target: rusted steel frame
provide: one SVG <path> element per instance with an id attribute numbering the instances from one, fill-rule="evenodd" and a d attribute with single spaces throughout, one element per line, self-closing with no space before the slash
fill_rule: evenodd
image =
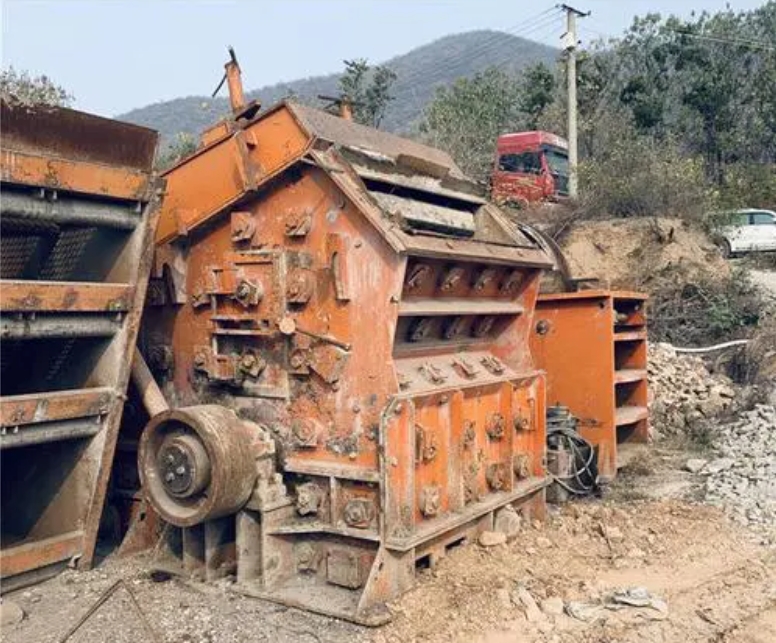
<path id="1" fill-rule="evenodd" d="M 118 204 L 80 200 L 62 196 L 53 201 L 28 194 L 6 191 L 3 195 L 3 215 L 24 219 L 74 225 L 95 226 L 129 230 L 134 229 L 141 221 L 140 216 L 129 202 Z"/>
<path id="2" fill-rule="evenodd" d="M 148 177 L 146 173 L 90 163 L 56 159 L 4 149 L 2 153 L 2 180 L 9 183 L 49 189 L 108 196 L 120 199 L 135 200 L 147 200 Z"/>
<path id="3" fill-rule="evenodd" d="M 524 307 L 519 303 L 511 301 L 501 301 L 490 299 L 479 300 L 471 298 L 421 298 L 405 299 L 400 302 L 398 316 L 426 316 L 479 314 L 486 315 L 515 315 L 524 313 Z"/>
<path id="4" fill-rule="evenodd" d="M 487 499 L 467 507 L 461 512 L 449 517 L 435 525 L 431 525 L 407 538 L 387 537 L 385 541 L 386 548 L 398 551 L 407 551 L 419 545 L 448 531 L 473 521 L 486 514 L 543 489 L 551 484 L 551 480 L 547 478 L 534 478 L 517 483 L 514 490 L 509 492 L 492 493 Z"/>
<path id="5" fill-rule="evenodd" d="M 0 449 L 12 448 L 88 437 L 96 435 L 100 430 L 102 426 L 99 420 L 99 415 L 92 419 L 83 419 L 79 418 L 38 424 L 26 425 L 21 431 L 17 425 L 10 432 L 4 427 L 0 436 Z"/>
<path id="6" fill-rule="evenodd" d="M 37 541 L 4 548 L 0 551 L 0 577 L 5 578 L 19 574 L 29 570 L 46 566 L 70 559 L 81 551 L 83 539 L 83 531 L 78 530 Z"/>
<path id="7" fill-rule="evenodd" d="M 471 240 L 453 239 L 423 235 L 409 235 L 402 232 L 407 253 L 415 256 L 433 258 L 482 261 L 490 264 L 509 265 L 522 268 L 539 268 L 550 269 L 553 264 L 542 250 L 507 246 L 501 246 L 491 243 L 480 242 Z"/>
<path id="8" fill-rule="evenodd" d="M 142 355 L 136 347 L 133 356 L 131 375 L 134 384 L 140 394 L 143 404 L 150 417 L 154 416 L 165 411 L 169 410 L 169 406 L 161 390 L 155 380 Z"/>
<path id="9" fill-rule="evenodd" d="M 290 456 L 284 461 L 284 470 L 289 472 L 320 476 L 334 476 L 342 479 L 373 483 L 381 481 L 378 471 L 358 466 L 334 463 L 325 463 L 297 458 Z"/>
<path id="10" fill-rule="evenodd" d="M 454 382 L 441 385 L 436 385 L 428 390 L 423 390 L 405 391 L 397 393 L 393 398 L 398 402 L 410 401 L 438 394 L 446 394 L 453 393 L 459 390 L 465 390 L 468 388 L 478 388 L 484 386 L 509 383 L 513 385 L 532 380 L 541 375 L 541 371 L 533 370 L 522 372 L 511 372 L 505 375 L 495 375 L 488 377 L 482 377 L 478 379 L 476 383 L 472 383 L 468 386 L 463 386 L 459 383 Z"/>
<path id="11" fill-rule="evenodd" d="M 31 312 L 29 317 L 14 317 L 4 316 L 0 317 L 0 338 L 6 339 L 76 338 L 81 337 L 109 337 L 115 335 L 121 328 L 121 319 L 117 318 L 118 313 L 107 316 L 102 316 L 91 314 L 49 314 L 33 317 Z"/>
<path id="12" fill-rule="evenodd" d="M 631 291 L 622 291 L 620 290 L 614 291 L 598 289 L 585 290 L 575 292 L 553 293 L 544 293 L 540 295 L 539 301 L 543 303 L 562 300 L 567 300 L 576 301 L 584 299 L 593 299 L 614 297 L 618 299 L 645 301 L 648 299 L 648 295 L 639 292 Z"/>
<path id="13" fill-rule="evenodd" d="M 359 176 L 351 170 L 346 162 L 341 161 L 335 150 L 331 149 L 325 152 L 313 150 L 308 153 L 317 166 L 321 168 L 364 215 L 373 226 L 383 234 L 384 238 L 394 251 L 401 252 L 406 249 L 399 235 L 399 231 L 395 224 L 389 226 L 384 219 L 382 212 L 373 199 L 369 198 L 361 180 Z"/>
<path id="14" fill-rule="evenodd" d="M 18 311 L 23 312 L 54 312 L 58 311 L 77 312 L 127 312 L 132 296 L 132 288 L 129 284 L 111 283 L 58 282 L 23 280 L 0 280 L 0 312 Z"/>
<path id="15" fill-rule="evenodd" d="M 124 173 L 128 171 L 145 171 L 147 177 L 152 169 L 158 138 L 157 132 L 148 128 L 67 108 L 44 105 L 27 106 L 3 100 L 0 105 L 3 127 L 3 149 L 40 155 L 48 159 L 65 159 L 69 162 L 84 162 L 122 169 Z"/>
<path id="16" fill-rule="evenodd" d="M 106 413 L 114 397 L 114 390 L 110 387 L 98 387 L 100 388 L 80 389 L 0 397 L 0 426 L 7 427 L 95 416 Z"/>
<path id="17" fill-rule="evenodd" d="M 436 195 L 480 205 L 487 203 L 485 199 L 477 196 L 443 187 L 441 184 L 433 185 L 424 176 L 422 182 L 411 176 L 396 173 L 382 172 L 366 166 L 355 163 L 353 163 L 356 172 L 363 179 L 369 179 L 383 183 L 399 186 L 430 193 Z"/>
<path id="18" fill-rule="evenodd" d="M 157 179 L 153 185 L 153 197 L 146 205 L 143 215 L 144 223 L 137 245 L 140 250 L 140 255 L 134 275 L 134 296 L 124 322 L 123 336 L 116 339 L 122 342 L 121 349 L 115 353 L 119 361 L 118 375 L 114 382 L 116 390 L 126 391 L 129 381 L 132 361 L 154 255 L 154 236 L 159 217 L 161 196 L 165 185 L 164 179 Z M 83 555 L 79 562 L 81 568 L 88 569 L 92 566 L 101 516 L 109 482 L 123 410 L 123 404 L 114 404 L 105 419 L 104 424 L 105 440 L 98 473 L 85 522 Z"/>

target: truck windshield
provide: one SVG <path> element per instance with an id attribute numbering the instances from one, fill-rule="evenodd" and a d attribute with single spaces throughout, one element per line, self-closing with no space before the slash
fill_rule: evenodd
<path id="1" fill-rule="evenodd" d="M 552 174 L 564 176 L 568 176 L 569 170 L 568 156 L 566 151 L 550 147 L 546 147 L 544 150 L 548 164 Z"/>
<path id="2" fill-rule="evenodd" d="M 525 152 L 514 154 L 504 154 L 499 157 L 499 171 L 517 173 L 540 174 L 542 167 L 539 152 Z"/>

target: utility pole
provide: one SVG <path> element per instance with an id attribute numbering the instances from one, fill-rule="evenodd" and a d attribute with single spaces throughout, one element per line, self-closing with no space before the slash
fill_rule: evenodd
<path id="1" fill-rule="evenodd" d="M 590 12 L 586 13 L 564 3 L 560 7 L 566 14 L 566 32 L 563 37 L 565 50 L 567 54 L 567 83 L 568 101 L 567 114 L 568 120 L 569 194 L 570 199 L 576 199 L 578 195 L 578 153 L 577 120 L 577 90 L 576 67 L 576 49 L 578 41 L 576 26 L 576 18 L 589 16 Z"/>

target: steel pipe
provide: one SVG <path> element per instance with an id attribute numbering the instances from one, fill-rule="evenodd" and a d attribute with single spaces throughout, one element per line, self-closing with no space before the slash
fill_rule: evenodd
<path id="1" fill-rule="evenodd" d="M 145 360 L 139 350 L 135 348 L 133 358 L 131 374 L 132 380 L 139 392 L 143 404 L 150 418 L 169 410 L 169 406 L 161 390 L 155 380 Z"/>
<path id="2" fill-rule="evenodd" d="M 13 448 L 59 441 L 90 437 L 98 433 L 102 426 L 98 416 L 90 418 L 81 418 L 77 419 L 26 425 L 22 428 L 3 428 L 4 433 L 0 434 L 0 449 Z"/>
<path id="3" fill-rule="evenodd" d="M 14 192 L 4 192 L 2 200 L 2 215 L 6 217 L 12 216 L 21 219 L 75 225 L 105 227 L 130 230 L 134 229 L 141 220 L 141 214 L 132 211 L 127 203 L 112 204 L 65 198 L 54 200 L 42 199 L 29 194 Z"/>
<path id="4" fill-rule="evenodd" d="M 19 339 L 23 340 L 49 338 L 109 337 L 113 336 L 121 327 L 121 323 L 116 317 L 116 313 L 109 313 L 108 316 L 67 314 L 52 314 L 16 317 L 5 315 L 0 316 L 0 336 L 4 339 Z"/>

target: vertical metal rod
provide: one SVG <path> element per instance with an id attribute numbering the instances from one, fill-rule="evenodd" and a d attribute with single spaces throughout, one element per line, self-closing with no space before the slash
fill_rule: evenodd
<path id="1" fill-rule="evenodd" d="M 234 51 L 230 46 L 229 50 L 230 56 L 230 61 L 225 65 L 227 82 L 229 93 L 230 105 L 234 114 L 238 113 L 245 108 L 246 104 L 241 76 L 241 71 L 235 55 Z"/>

